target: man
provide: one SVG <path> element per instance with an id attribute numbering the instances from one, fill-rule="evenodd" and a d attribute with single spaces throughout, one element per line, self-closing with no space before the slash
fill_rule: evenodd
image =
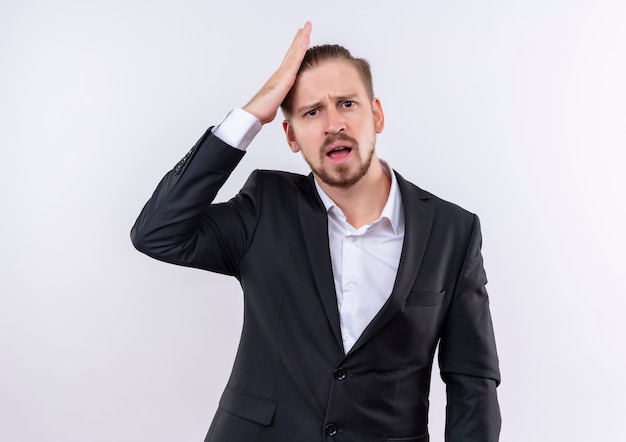
<path id="1" fill-rule="evenodd" d="M 438 342 L 441 374 L 447 385 L 446 441 L 498 441 L 500 417 L 496 395 L 499 373 L 480 250 L 481 236 L 477 217 L 410 184 L 376 156 L 374 141 L 385 125 L 382 105 L 373 93 L 369 65 L 337 45 L 308 48 L 312 24 L 308 23 L 297 33 L 280 67 L 244 109 L 234 111 L 217 127 L 211 128 L 163 179 L 141 213 L 131 233 L 134 244 L 141 251 L 160 260 L 236 276 L 244 291 L 244 322 L 240 345 L 231 375 L 206 438 L 207 442 L 428 441 L 428 398 L 433 357 Z M 313 171 L 308 177 L 285 172 L 255 171 L 239 194 L 226 203 L 212 204 L 213 198 L 244 154 L 244 150 L 262 125 L 273 120 L 281 104 L 285 118 L 283 125 L 290 149 L 301 152 Z"/>

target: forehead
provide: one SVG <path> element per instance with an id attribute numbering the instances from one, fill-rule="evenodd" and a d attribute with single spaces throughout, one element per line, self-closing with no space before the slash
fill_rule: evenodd
<path id="1" fill-rule="evenodd" d="M 295 102 L 303 100 L 319 99 L 323 96 L 345 96 L 366 94 L 365 86 L 357 69 L 353 64 L 345 60 L 330 60 L 321 63 L 300 73 L 294 86 L 293 97 Z"/>

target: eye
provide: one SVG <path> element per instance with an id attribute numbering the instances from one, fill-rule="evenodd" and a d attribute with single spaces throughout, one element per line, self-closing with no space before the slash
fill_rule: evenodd
<path id="1" fill-rule="evenodd" d="M 307 111 L 305 115 L 306 116 L 312 116 L 310 117 L 317 115 L 318 111 L 318 109 L 312 109 L 308 111 Z"/>
<path id="2" fill-rule="evenodd" d="M 343 108 L 351 108 L 355 106 L 357 104 L 353 101 L 351 100 L 347 100 L 341 103 Z"/>

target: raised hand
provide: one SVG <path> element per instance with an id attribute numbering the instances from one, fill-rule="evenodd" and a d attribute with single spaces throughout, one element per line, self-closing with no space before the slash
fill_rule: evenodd
<path id="1" fill-rule="evenodd" d="M 271 122 L 275 117 L 280 105 L 295 82 L 297 73 L 306 52 L 309 46 L 312 26 L 308 20 L 303 27 L 298 30 L 280 66 L 257 93 L 243 109 L 251 113 L 263 124 Z"/>

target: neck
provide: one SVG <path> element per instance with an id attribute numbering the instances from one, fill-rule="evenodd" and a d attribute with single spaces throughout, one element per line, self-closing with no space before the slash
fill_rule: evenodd
<path id="1" fill-rule="evenodd" d="M 387 176 L 383 170 L 380 162 L 374 154 L 369 170 L 366 175 L 360 180 L 352 186 L 345 188 L 331 186 L 318 180 L 317 181 L 324 191 L 342 211 L 345 216 L 348 223 L 357 228 L 370 224 L 379 218 L 388 199 L 391 186 L 391 179 Z"/>

